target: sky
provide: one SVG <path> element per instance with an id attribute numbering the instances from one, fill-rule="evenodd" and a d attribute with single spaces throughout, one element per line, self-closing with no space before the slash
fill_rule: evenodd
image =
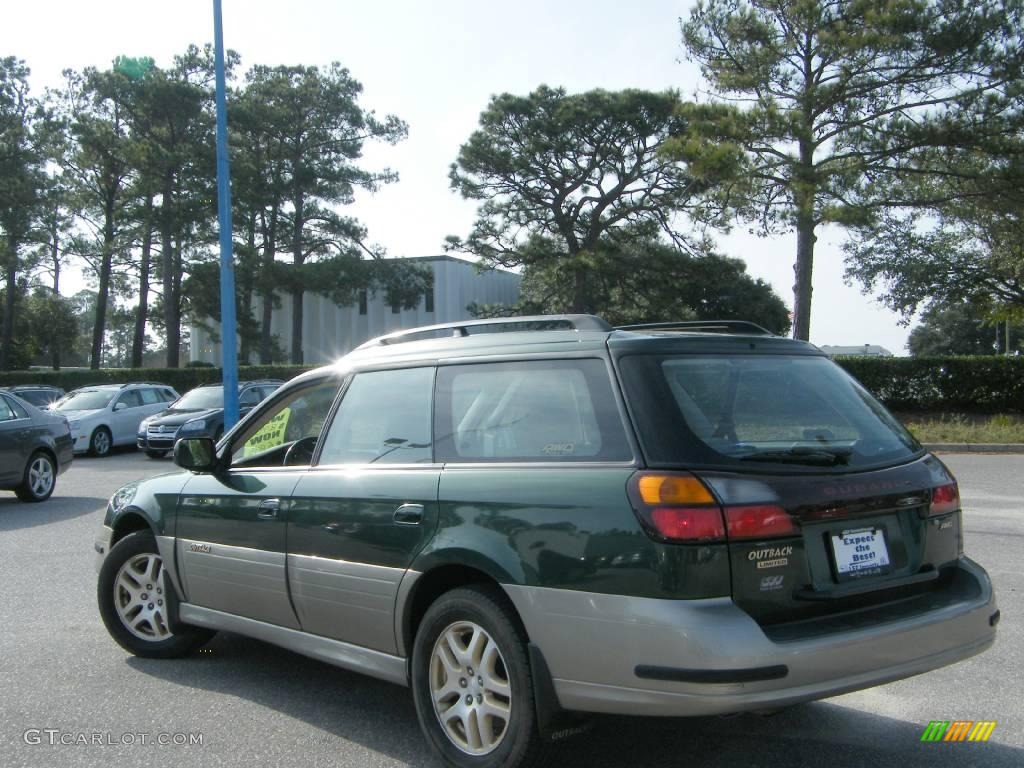
<path id="1" fill-rule="evenodd" d="M 468 234 L 476 206 L 448 189 L 448 169 L 492 95 L 505 92 L 526 94 L 542 83 L 576 92 L 597 88 L 675 89 L 690 97 L 703 86 L 696 66 L 684 60 L 677 20 L 686 16 L 694 0 L 642 0 L 636 4 L 613 0 L 520 0 L 511 4 L 488 0 L 383 0 L 355 3 L 338 0 L 223 0 L 225 45 L 241 54 L 243 69 L 255 64 L 325 65 L 338 60 L 365 86 L 360 105 L 381 115 L 396 114 L 409 124 L 409 139 L 395 146 L 368 146 L 363 154 L 366 167 L 397 170 L 400 180 L 373 194 L 363 193 L 344 211 L 365 223 L 371 239 L 396 257 L 440 254 L 445 236 Z M 22 57 L 32 70 L 31 85 L 36 92 L 59 85 L 63 68 L 108 67 L 116 56 L 151 56 L 162 66 L 189 44 L 213 42 L 212 0 L 176 0 L 164 3 L 118 0 L 4 2 L 0 55 Z M 880 344 L 896 354 L 904 354 L 909 328 L 899 325 L 899 317 L 842 279 L 842 230 L 826 228 L 818 232 L 810 341 L 820 345 Z M 795 236 L 755 237 L 742 225 L 719 239 L 721 252 L 745 260 L 750 274 L 768 281 L 791 308 Z"/>

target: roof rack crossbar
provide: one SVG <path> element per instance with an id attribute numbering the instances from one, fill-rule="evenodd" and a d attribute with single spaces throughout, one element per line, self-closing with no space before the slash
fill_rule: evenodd
<path id="1" fill-rule="evenodd" d="M 752 333 L 772 336 L 776 335 L 767 329 L 750 321 L 738 320 L 699 320 L 638 324 L 617 326 L 615 330 L 634 331 L 698 331 L 724 333 Z"/>
<path id="2" fill-rule="evenodd" d="M 566 314 L 564 315 L 547 315 L 487 318 L 426 326 L 403 330 L 372 339 L 359 346 L 357 349 L 415 341 L 451 337 L 460 337 L 488 333 L 503 333 L 523 331 L 567 330 L 608 332 L 615 329 L 599 316 L 582 314 Z"/>

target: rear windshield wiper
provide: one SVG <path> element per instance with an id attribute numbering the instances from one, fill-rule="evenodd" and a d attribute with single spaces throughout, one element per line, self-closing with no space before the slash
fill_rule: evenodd
<path id="1" fill-rule="evenodd" d="M 757 452 L 747 455 L 736 457 L 739 461 L 754 461 L 832 466 L 848 463 L 852 450 L 832 450 L 816 448 L 795 447 L 787 450 Z"/>

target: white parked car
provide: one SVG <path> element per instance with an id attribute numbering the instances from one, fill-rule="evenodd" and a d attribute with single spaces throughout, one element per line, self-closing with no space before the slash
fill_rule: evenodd
<path id="1" fill-rule="evenodd" d="M 140 423 L 145 418 L 165 410 L 167 405 L 181 396 L 170 386 L 150 383 L 132 383 L 83 387 L 72 391 L 52 406 L 51 410 L 66 417 L 70 425 L 74 453 L 89 453 L 96 456 L 106 456 L 114 446 L 134 445 Z"/>

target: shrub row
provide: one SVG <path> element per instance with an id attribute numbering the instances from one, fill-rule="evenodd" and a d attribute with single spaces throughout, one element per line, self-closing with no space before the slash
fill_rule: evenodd
<path id="1" fill-rule="evenodd" d="M 152 382 L 173 386 L 180 394 L 198 385 L 221 382 L 222 378 L 221 368 L 211 367 L 188 367 L 175 369 L 133 368 L 91 370 L 87 369 L 77 369 L 57 371 L 22 371 L 0 372 L 0 387 L 30 384 L 46 384 L 60 387 L 67 391 L 83 386 L 137 382 Z M 272 379 L 288 380 L 308 370 L 312 370 L 315 366 L 275 365 L 271 366 L 243 366 L 239 368 L 239 380 Z"/>
<path id="2" fill-rule="evenodd" d="M 893 411 L 937 411 L 988 414 L 1024 412 L 1024 357 L 986 356 L 959 357 L 887 358 L 837 357 L 836 361 Z"/>
<path id="3" fill-rule="evenodd" d="M 1024 412 L 1024 357 L 977 356 L 973 357 L 900 358 L 838 357 L 835 361 L 858 379 L 891 409 L 899 411 L 938 411 L 972 413 Z M 168 384 L 182 393 L 200 384 L 215 383 L 221 380 L 220 368 L 199 367 L 175 369 L 121 369 L 0 372 L 0 387 L 24 384 L 51 384 L 69 390 L 86 385 L 150 381 Z M 287 380 L 314 366 L 242 366 L 239 371 L 240 380 L 269 378 Z"/>

